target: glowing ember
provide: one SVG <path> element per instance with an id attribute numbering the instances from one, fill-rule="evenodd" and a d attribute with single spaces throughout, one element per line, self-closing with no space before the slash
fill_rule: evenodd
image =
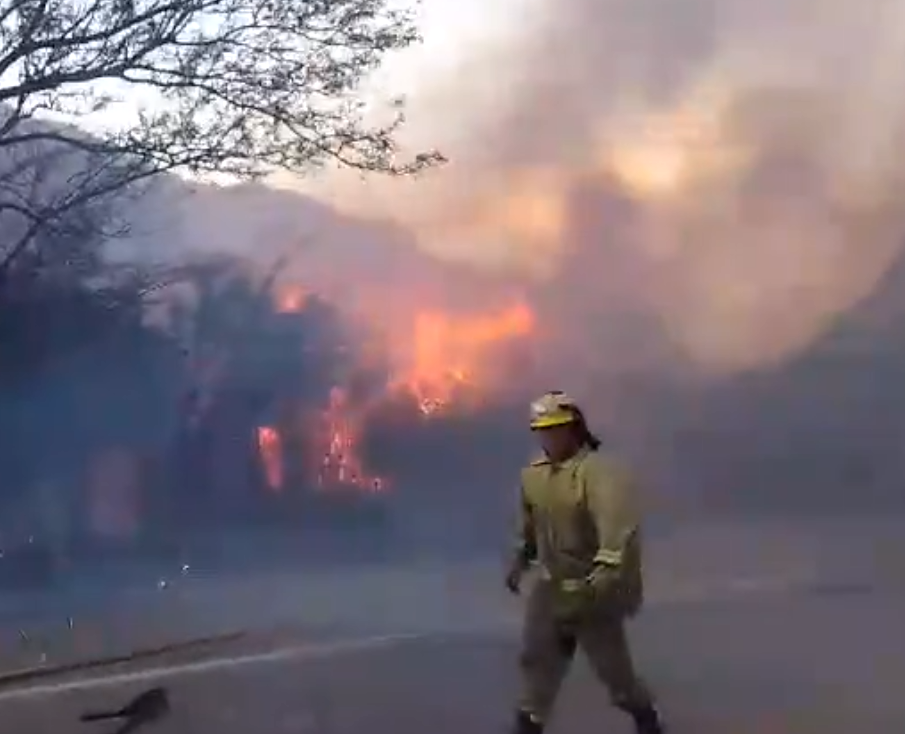
<path id="1" fill-rule="evenodd" d="M 335 386 L 330 392 L 329 405 L 321 415 L 321 430 L 317 433 L 322 443 L 322 459 L 318 472 L 317 481 L 319 486 L 325 487 L 346 485 L 358 487 L 374 493 L 382 491 L 386 485 L 386 479 L 367 473 L 357 452 L 363 428 L 363 413 L 350 404 L 346 390 Z"/>
<path id="2" fill-rule="evenodd" d="M 275 307 L 278 313 L 298 313 L 304 310 L 308 298 L 308 294 L 302 287 L 293 284 L 284 287 L 278 291 L 275 297 Z"/>
<path id="3" fill-rule="evenodd" d="M 282 444 L 280 434 L 274 427 L 262 426 L 257 429 L 257 440 L 260 456 L 264 465 L 265 475 L 268 487 L 274 491 L 280 491 L 283 487 L 284 479 L 283 475 Z"/>

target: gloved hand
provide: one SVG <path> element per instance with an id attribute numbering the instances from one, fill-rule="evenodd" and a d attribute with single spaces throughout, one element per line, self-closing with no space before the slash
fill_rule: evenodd
<path id="1" fill-rule="evenodd" d="M 606 565 L 601 564 L 596 565 L 588 577 L 588 581 L 592 596 L 595 603 L 605 603 L 611 600 L 618 586 L 619 578 L 619 572 L 618 568 Z"/>
<path id="2" fill-rule="evenodd" d="M 525 572 L 525 567 L 519 560 L 511 564 L 507 572 L 505 579 L 505 586 L 510 593 L 516 596 L 520 594 L 521 586 L 521 582 Z"/>

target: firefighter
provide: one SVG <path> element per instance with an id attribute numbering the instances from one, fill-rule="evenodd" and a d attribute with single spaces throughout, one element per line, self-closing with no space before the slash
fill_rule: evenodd
<path id="1" fill-rule="evenodd" d="M 565 394 L 559 391 L 547 393 L 531 405 L 531 427 L 543 448 L 543 456 L 522 470 L 517 545 L 505 583 L 512 593 L 519 594 L 524 573 L 532 566 L 537 566 L 538 576 L 527 599 L 520 658 L 521 697 L 512 734 L 542 734 L 578 645 L 582 648 L 599 680 L 607 687 L 612 703 L 631 717 L 638 734 L 662 734 L 663 726 L 648 688 L 636 675 L 626 636 L 625 621 L 640 610 L 643 598 L 640 531 L 631 477 L 614 462 L 600 454 L 601 441 L 590 432 L 579 406 Z"/>

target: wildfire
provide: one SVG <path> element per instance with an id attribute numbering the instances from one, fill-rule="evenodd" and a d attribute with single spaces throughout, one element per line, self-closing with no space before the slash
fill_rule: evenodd
<path id="1" fill-rule="evenodd" d="M 390 382 L 391 391 L 404 391 L 414 396 L 422 413 L 429 416 L 448 407 L 459 397 L 465 399 L 469 391 L 473 395 L 481 388 L 489 387 L 492 379 L 487 352 L 500 343 L 529 334 L 533 326 L 533 315 L 526 306 L 519 304 L 498 314 L 469 317 L 455 316 L 436 311 L 419 312 L 415 317 L 409 357 L 404 367 Z"/>
<path id="2" fill-rule="evenodd" d="M 257 439 L 259 454 L 263 463 L 268 487 L 274 491 L 280 491 L 284 485 L 282 441 L 277 429 L 271 426 L 262 426 L 257 429 Z"/>
<path id="3" fill-rule="evenodd" d="M 342 485 L 359 487 L 375 493 L 383 490 L 386 484 L 384 479 L 375 475 L 371 475 L 365 470 L 358 452 L 358 446 L 363 428 L 363 412 L 350 403 L 347 391 L 339 387 L 333 387 L 330 392 L 328 408 L 321 413 L 321 430 L 316 434 L 323 442 L 321 463 L 318 470 L 317 483 L 322 487 Z"/>
<path id="4" fill-rule="evenodd" d="M 298 313 L 305 309 L 309 294 L 302 287 L 295 284 L 291 284 L 284 287 L 281 287 L 275 295 L 275 307 L 278 313 Z"/>
<path id="5" fill-rule="evenodd" d="M 384 390 L 367 398 L 358 398 L 348 385 L 338 383 L 330 391 L 327 404 L 308 428 L 313 455 L 320 457 L 315 469 L 317 486 L 324 488 L 354 487 L 370 493 L 380 493 L 390 482 L 368 470 L 360 452 L 360 444 L 368 421 L 387 399 L 402 395 L 411 397 L 426 420 L 451 409 L 464 410 L 474 408 L 507 378 L 496 359 L 498 346 L 530 334 L 534 326 L 534 316 L 528 307 L 520 303 L 493 313 L 470 316 L 451 314 L 431 309 L 415 312 L 408 328 L 389 333 L 386 346 L 392 369 Z M 282 440 L 277 428 L 266 426 L 258 429 L 258 443 L 269 486 L 276 491 L 283 487 Z M 283 288 L 276 298 L 276 307 L 284 312 L 304 308 L 304 293 L 301 289 Z"/>

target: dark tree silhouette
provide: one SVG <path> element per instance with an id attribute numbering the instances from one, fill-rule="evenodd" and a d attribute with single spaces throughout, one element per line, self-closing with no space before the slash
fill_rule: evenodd
<path id="1" fill-rule="evenodd" d="M 356 95 L 360 83 L 387 53 L 418 41 L 411 11 L 400 10 L 387 0 L 187 0 L 63 1 L 0 0 L 0 228 L 4 233 L 0 269 L 19 254 L 39 229 L 61 227 L 66 213 L 96 199 L 123 192 L 163 171 L 179 170 L 253 178 L 281 170 L 300 174 L 328 162 L 379 173 L 406 174 L 417 172 L 441 160 L 436 152 L 401 155 L 394 138 L 402 119 L 400 103 L 394 100 L 386 114 L 367 117 L 365 102 Z M 90 135 L 79 129 L 46 123 L 47 114 L 93 125 Z"/>

